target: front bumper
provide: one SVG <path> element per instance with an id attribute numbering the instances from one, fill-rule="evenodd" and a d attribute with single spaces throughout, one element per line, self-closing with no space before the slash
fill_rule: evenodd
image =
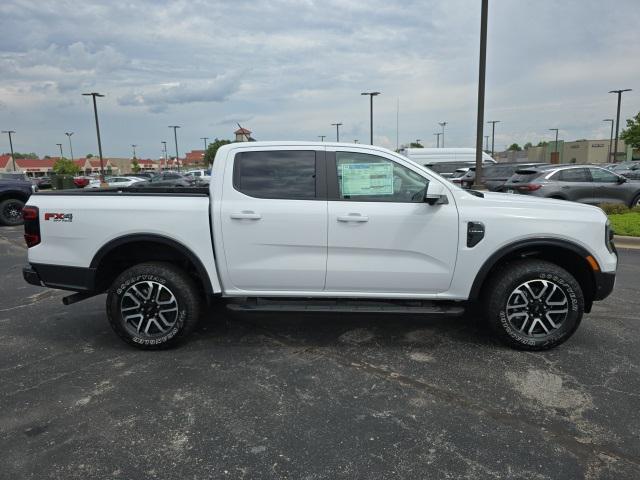
<path id="1" fill-rule="evenodd" d="M 615 272 L 594 272 L 594 281 L 595 285 L 594 298 L 595 301 L 602 300 L 609 296 L 613 289 L 615 284 L 616 277 Z"/>

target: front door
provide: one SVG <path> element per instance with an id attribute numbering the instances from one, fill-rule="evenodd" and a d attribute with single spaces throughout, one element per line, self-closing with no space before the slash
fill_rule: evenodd
<path id="1" fill-rule="evenodd" d="M 448 204 L 431 206 L 423 201 L 425 189 L 429 181 L 440 181 L 435 178 L 429 179 L 426 173 L 408 162 L 396 157 L 362 149 L 350 151 L 327 152 L 328 208 L 328 249 L 326 291 L 333 292 L 408 294 L 430 294 L 447 291 L 451 282 L 458 248 L 458 215 L 456 206 L 451 195 Z"/>
<path id="2" fill-rule="evenodd" d="M 222 234 L 227 273 L 230 282 L 236 289 L 250 291 L 323 291 L 325 281 L 327 250 L 327 215 L 326 184 L 324 172 L 324 152 L 311 150 L 264 149 L 257 151 L 245 151 L 236 154 L 230 165 L 226 167 L 221 214 Z"/>
<path id="3" fill-rule="evenodd" d="M 590 167 L 589 169 L 593 182 L 593 204 L 597 205 L 607 203 L 628 203 L 627 198 L 628 194 L 625 190 L 625 184 L 619 181 L 619 176 L 605 169 L 593 167 Z"/>

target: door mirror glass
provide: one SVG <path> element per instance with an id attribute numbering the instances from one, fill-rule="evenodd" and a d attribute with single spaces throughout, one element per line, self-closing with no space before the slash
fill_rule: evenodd
<path id="1" fill-rule="evenodd" d="M 627 178 L 621 175 L 619 176 L 618 177 L 617 182 L 618 184 L 622 184 L 626 182 L 627 182 Z"/>
<path id="2" fill-rule="evenodd" d="M 444 186 L 440 183 L 436 181 L 431 181 L 428 185 L 425 193 L 424 202 L 430 205 L 440 205 L 448 203 L 448 199 L 446 195 L 446 190 Z"/>

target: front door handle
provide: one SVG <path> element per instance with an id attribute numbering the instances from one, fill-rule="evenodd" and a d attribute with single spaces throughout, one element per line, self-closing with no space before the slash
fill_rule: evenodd
<path id="1" fill-rule="evenodd" d="M 241 211 L 243 212 L 236 213 L 232 213 L 230 216 L 231 219 L 238 219 L 257 220 L 261 219 L 261 215 L 252 211 Z"/>
<path id="2" fill-rule="evenodd" d="M 368 216 L 365 216 L 358 213 L 350 213 L 346 215 L 341 215 L 337 217 L 337 221 L 344 222 L 368 222 L 369 218 Z"/>

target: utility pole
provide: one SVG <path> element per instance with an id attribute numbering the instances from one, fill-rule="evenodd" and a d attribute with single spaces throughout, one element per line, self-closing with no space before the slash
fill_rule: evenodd
<path id="1" fill-rule="evenodd" d="M 342 123 L 332 123 L 331 125 L 336 127 L 336 141 L 339 142 L 339 127 L 343 125 Z"/>
<path id="2" fill-rule="evenodd" d="M 180 171 L 180 163 L 178 150 L 177 137 L 177 129 L 181 127 L 180 126 L 174 125 L 167 127 L 169 128 L 173 128 L 174 132 L 175 149 L 176 153 L 176 160 L 178 167 L 178 171 Z"/>
<path id="3" fill-rule="evenodd" d="M 12 161 L 13 169 L 14 173 L 16 171 L 16 167 L 12 142 L 12 134 L 16 133 L 16 132 L 12 130 L 8 130 L 6 131 L 2 131 L 2 133 L 7 133 L 9 137 L 10 148 Z"/>
<path id="4" fill-rule="evenodd" d="M 74 132 L 65 132 L 65 135 L 67 135 L 69 143 L 70 150 L 71 160 L 74 161 L 74 157 L 72 147 L 71 136 L 72 136 Z"/>
<path id="5" fill-rule="evenodd" d="M 201 137 L 200 139 L 204 141 L 204 146 L 205 154 L 208 147 L 207 143 L 208 137 Z"/>
<path id="6" fill-rule="evenodd" d="M 551 128 L 548 130 L 553 131 L 555 131 L 555 141 L 554 152 L 558 157 L 558 163 L 560 163 L 560 159 L 558 153 L 558 128 Z"/>
<path id="7" fill-rule="evenodd" d="M 484 122 L 485 90 L 486 64 L 487 36 L 488 12 L 488 0 L 482 0 L 481 15 L 481 32 L 480 41 L 479 64 L 478 99 L 476 145 L 475 159 L 476 161 L 475 178 L 473 188 L 482 188 L 482 142 Z"/>
<path id="8" fill-rule="evenodd" d="M 439 133 L 434 133 L 435 136 L 437 136 L 437 148 L 440 148 L 440 136 L 442 133 L 437 132 Z"/>
<path id="9" fill-rule="evenodd" d="M 167 142 L 165 141 L 161 141 L 161 142 L 163 145 L 164 160 L 164 164 L 165 170 L 167 167 L 167 162 L 168 164 L 167 157 Z"/>
<path id="10" fill-rule="evenodd" d="M 448 122 L 439 122 L 439 124 L 442 128 L 442 146 L 444 149 L 445 145 L 445 126 L 446 126 Z"/>
<path id="11" fill-rule="evenodd" d="M 611 126 L 610 131 L 610 140 L 608 154 L 608 162 L 611 162 L 611 154 L 613 139 L 614 119 L 604 119 L 603 122 L 610 122 Z"/>
<path id="12" fill-rule="evenodd" d="M 62 144 L 60 143 L 55 144 L 59 147 L 60 151 L 60 158 L 63 158 L 64 157 L 62 148 Z"/>
<path id="13" fill-rule="evenodd" d="M 379 92 L 362 92 L 361 95 L 366 95 L 370 96 L 370 144 L 373 145 L 373 97 L 378 95 L 381 93 Z"/>
<path id="14" fill-rule="evenodd" d="M 485 140 L 485 151 L 488 151 L 488 145 L 489 135 L 486 135 L 484 136 Z"/>
<path id="15" fill-rule="evenodd" d="M 104 166 L 100 135 L 98 117 L 97 110 L 96 97 L 103 97 L 105 95 L 95 92 L 81 94 L 84 96 L 92 96 L 93 102 L 95 120 L 97 136 L 100 162 L 100 174 L 101 186 L 105 184 L 104 170 Z"/>
<path id="16" fill-rule="evenodd" d="M 492 136 L 491 149 L 491 156 L 494 157 L 495 133 L 495 125 L 496 123 L 500 123 L 500 121 L 489 121 L 486 123 L 490 124 L 488 123 L 492 124 L 492 133 L 491 138 Z"/>
<path id="17" fill-rule="evenodd" d="M 617 162 L 618 144 L 619 124 L 620 118 L 621 100 L 621 96 L 623 92 L 627 92 L 633 89 L 623 89 L 619 90 L 613 90 L 608 93 L 617 93 L 617 110 L 615 135 L 614 154 L 613 162 L 615 163 Z"/>
<path id="18" fill-rule="evenodd" d="M 321 142 L 324 142 L 324 140 L 326 136 L 327 135 L 320 135 L 318 136 L 321 140 Z"/>

